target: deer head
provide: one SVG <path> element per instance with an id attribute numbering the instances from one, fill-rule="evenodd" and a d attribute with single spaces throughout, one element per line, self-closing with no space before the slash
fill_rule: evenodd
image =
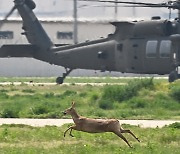
<path id="1" fill-rule="evenodd" d="M 72 115 L 72 114 L 75 110 L 75 102 L 72 102 L 72 104 L 70 108 L 66 109 L 63 113 L 65 116 L 67 114 Z"/>

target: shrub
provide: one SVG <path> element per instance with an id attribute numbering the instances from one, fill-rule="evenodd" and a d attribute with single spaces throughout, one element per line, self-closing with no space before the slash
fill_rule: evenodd
<path id="1" fill-rule="evenodd" d="M 45 94 L 45 98 L 50 98 L 54 97 L 54 93 L 50 92 L 52 93 L 47 93 Z"/>
<path id="2" fill-rule="evenodd" d="M 1 89 L 0 92 L 1 93 L 7 93 L 9 91 L 5 89 Z"/>
<path id="3" fill-rule="evenodd" d="M 113 85 L 115 86 L 107 86 L 103 89 L 103 93 L 102 98 L 104 99 L 108 99 L 114 101 L 123 101 L 125 98 L 125 92 L 126 94 L 125 90 L 125 87 L 123 86 Z"/>
<path id="4" fill-rule="evenodd" d="M 63 96 L 69 96 L 77 94 L 77 92 L 69 90 L 66 90 L 63 94 Z"/>
<path id="5" fill-rule="evenodd" d="M 99 97 L 97 93 L 96 95 L 95 93 L 91 96 L 91 100 L 94 101 L 98 100 Z"/>
<path id="6" fill-rule="evenodd" d="M 180 102 L 180 87 L 178 86 L 176 87 L 172 87 L 170 92 L 170 96 L 179 102 Z"/>
<path id="7" fill-rule="evenodd" d="M 33 110 L 33 112 L 35 115 L 39 115 L 43 114 L 48 113 L 48 108 L 47 107 L 43 105 L 38 105 L 40 106 L 36 106 Z"/>
<path id="8" fill-rule="evenodd" d="M 10 109 L 6 108 L 1 112 L 1 117 L 4 118 L 16 118 L 20 117 L 18 116 L 18 112 L 14 109 L 12 109 L 8 108 Z"/>
<path id="9" fill-rule="evenodd" d="M 83 92 L 78 95 L 81 97 L 86 97 L 87 96 L 87 92 Z"/>
<path id="10" fill-rule="evenodd" d="M 146 102 L 148 101 L 141 98 L 137 97 L 128 101 L 128 107 L 129 105 L 132 109 L 141 108 L 146 108 L 148 103 Z"/>
<path id="11" fill-rule="evenodd" d="M 171 128 L 180 129 L 180 123 L 179 122 L 175 122 L 175 123 L 169 125 L 168 127 Z"/>
<path id="12" fill-rule="evenodd" d="M 151 89 L 154 87 L 153 80 L 151 79 L 139 79 L 141 80 L 137 79 L 139 80 L 133 80 L 128 83 L 128 85 L 124 86 L 115 85 L 111 86 L 106 86 L 103 91 L 102 99 L 110 99 L 112 101 L 116 101 L 120 102 L 123 101 L 128 100 L 137 95 L 138 93 L 142 88 Z"/>
<path id="13" fill-rule="evenodd" d="M 107 109 L 112 109 L 113 107 L 113 103 L 109 100 L 107 99 L 103 100 L 105 99 L 99 101 L 99 107 L 102 109 L 109 110 Z"/>
<path id="14" fill-rule="evenodd" d="M 0 99 L 8 99 L 10 97 L 5 93 L 0 93 Z"/>

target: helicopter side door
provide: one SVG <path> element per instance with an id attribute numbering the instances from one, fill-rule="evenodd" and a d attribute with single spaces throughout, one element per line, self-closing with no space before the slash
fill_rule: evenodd
<path id="1" fill-rule="evenodd" d="M 169 73 L 173 68 L 172 63 L 173 57 L 172 44 L 171 40 L 165 39 L 158 39 L 160 40 L 154 39 L 149 39 L 151 40 L 147 40 L 146 42 L 144 58 L 144 73 L 153 74 L 169 74 Z"/>
<path id="2" fill-rule="evenodd" d="M 180 45 L 178 45 L 177 54 L 177 58 L 178 68 L 177 66 L 179 78 L 180 78 Z"/>
<path id="3" fill-rule="evenodd" d="M 143 52 L 144 46 L 143 39 L 131 38 L 133 39 L 128 39 L 118 42 L 116 52 L 116 67 L 117 71 L 119 71 L 129 73 L 141 73 L 143 70 Z"/>
<path id="4" fill-rule="evenodd" d="M 180 46 L 178 42 L 174 42 L 176 43 L 173 43 L 173 62 L 175 68 L 176 66 L 178 70 L 178 74 L 180 74 Z"/>
<path id="5" fill-rule="evenodd" d="M 144 43 L 144 38 L 131 38 L 129 41 L 128 49 L 127 56 L 128 60 L 126 60 L 127 63 L 126 64 L 128 71 L 132 73 L 142 73 L 143 69 L 144 69 L 143 58 L 143 51 L 144 45 L 143 41 Z"/>

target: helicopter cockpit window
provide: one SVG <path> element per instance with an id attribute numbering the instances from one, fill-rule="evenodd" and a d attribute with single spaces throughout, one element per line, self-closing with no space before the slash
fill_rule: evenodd
<path id="1" fill-rule="evenodd" d="M 157 51 L 158 41 L 154 40 L 150 41 L 148 41 L 146 45 L 146 56 L 149 58 L 153 58 L 157 56 Z"/>
<path id="2" fill-rule="evenodd" d="M 162 42 L 161 40 L 160 47 L 160 57 L 165 58 L 166 58 L 170 57 L 171 49 L 172 42 L 169 40 L 163 40 Z"/>

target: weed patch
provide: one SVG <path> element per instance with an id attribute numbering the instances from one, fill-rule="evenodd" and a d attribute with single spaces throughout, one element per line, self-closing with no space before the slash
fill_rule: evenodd
<path id="1" fill-rule="evenodd" d="M 180 103 L 180 86 L 176 87 L 177 86 L 171 88 L 170 96 L 176 100 Z"/>
<path id="2" fill-rule="evenodd" d="M 171 128 L 180 129 L 180 123 L 176 122 L 176 123 L 171 124 L 168 126 L 165 127 Z"/>
<path id="3" fill-rule="evenodd" d="M 108 99 L 112 101 L 116 101 L 120 102 L 128 100 L 135 96 L 137 96 L 138 92 L 142 89 L 144 88 L 147 89 L 153 89 L 154 86 L 153 79 L 143 79 L 139 80 L 133 80 L 128 83 L 128 85 L 122 86 L 115 85 L 111 86 L 106 86 L 103 91 L 102 99 Z"/>

